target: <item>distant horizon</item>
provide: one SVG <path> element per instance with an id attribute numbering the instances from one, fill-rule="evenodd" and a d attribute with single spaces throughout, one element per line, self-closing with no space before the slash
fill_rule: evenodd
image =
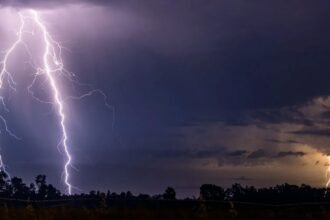
<path id="1" fill-rule="evenodd" d="M 194 187 L 183 187 L 172 185 L 166 186 L 163 190 L 155 191 L 152 193 L 145 191 L 140 192 L 129 189 L 115 190 L 109 188 L 101 190 L 99 189 L 93 189 L 82 191 L 72 194 L 72 196 L 78 195 L 89 194 L 93 192 L 107 193 L 108 192 L 120 194 L 121 193 L 131 192 L 133 196 L 144 195 L 149 195 L 151 196 L 160 194 L 169 187 L 174 189 L 177 195 L 177 199 L 196 198 L 200 197 L 200 190 L 203 185 L 212 185 L 222 187 L 224 190 L 229 189 L 234 185 L 237 184 L 241 185 L 244 188 L 255 187 L 257 190 L 267 188 L 272 188 L 283 185 L 288 184 L 288 185 L 301 187 L 302 186 L 309 186 L 313 188 L 322 190 L 330 192 L 330 188 L 326 188 L 325 186 L 315 186 L 303 183 L 297 184 L 285 182 L 272 185 L 258 186 L 253 185 L 249 184 L 245 184 L 241 182 L 234 182 L 230 185 L 225 186 L 214 183 L 206 182 L 198 186 Z M 35 184 L 35 180 L 37 176 L 46 176 L 46 180 L 47 184 L 51 184 L 56 188 L 58 187 L 50 182 L 48 182 L 47 178 L 48 176 L 44 174 L 39 174 L 35 176 L 34 181 L 30 182 L 26 182 L 22 178 L 23 182 L 28 186 L 31 184 Z M 196 191 L 196 194 L 188 194 L 183 193 L 181 189 L 185 188 L 189 188 L 187 189 Z M 11 182 L 12 178 L 17 178 L 21 179 L 20 177 L 15 176 L 11 176 L 11 179 L 7 176 L 7 181 Z M 60 190 L 60 193 L 64 196 L 71 196 L 66 193 Z M 0 195 L 0 200 L 2 196 Z M 1 195 L 1 191 L 0 189 L 0 193 Z"/>
<path id="2" fill-rule="evenodd" d="M 271 186 L 277 183 L 304 183 L 322 188 L 330 179 L 330 68 L 328 60 L 330 56 L 329 1 L 291 0 L 283 1 L 257 2 L 218 0 L 183 0 L 179 1 L 147 0 L 100 0 L 96 1 L 80 0 L 0 0 L 0 52 L 0 169 L 29 181 L 33 179 L 35 173 L 47 173 L 50 182 L 62 191 L 77 193 L 91 189 L 113 189 L 117 191 L 129 189 L 135 192 L 156 193 L 169 186 L 177 188 L 179 197 L 198 194 L 198 186 L 204 183 L 212 183 L 221 186 L 229 186 L 234 182 L 257 186 Z"/>

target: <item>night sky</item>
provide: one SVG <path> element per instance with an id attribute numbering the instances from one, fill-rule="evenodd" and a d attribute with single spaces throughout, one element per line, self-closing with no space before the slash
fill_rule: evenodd
<path id="1" fill-rule="evenodd" d="M 291 0 L 264 1 L 228 0 L 120 0 L 88 1 L 0 0 L 0 50 L 6 50 L 13 41 L 18 23 L 17 12 L 30 8 L 37 9 L 53 36 L 65 46 L 63 55 L 66 68 L 76 74 L 79 81 L 100 89 L 108 96 L 108 101 L 115 109 L 115 114 L 105 106 L 102 96 L 94 95 L 83 100 L 71 100 L 66 103 L 71 150 L 73 155 L 72 182 L 78 189 L 74 192 L 87 192 L 93 189 L 117 191 L 130 190 L 134 193 L 160 193 L 168 186 L 175 187 L 179 196 L 196 195 L 201 184 L 210 183 L 227 186 L 237 181 L 244 185 L 266 186 L 287 182 L 297 184 L 305 183 L 315 186 L 324 186 L 330 148 L 330 59 L 329 1 Z M 61 178 L 63 166 L 63 154 L 56 149 L 60 136 L 56 112 L 51 105 L 38 103 L 27 94 L 26 86 L 31 80 L 29 69 L 25 64 L 27 56 L 22 47 L 11 59 L 11 71 L 15 72 L 18 89 L 15 93 L 2 91 L 6 96 L 10 113 L 3 113 L 8 120 L 8 126 L 23 140 L 15 140 L 3 131 L 0 139 L 2 156 L 10 173 L 30 183 L 38 173 L 47 174 L 50 182 L 64 190 Z M 67 96 L 86 92 L 86 86 L 73 87 L 62 85 Z M 40 85 L 37 94 L 47 97 L 47 89 Z"/>

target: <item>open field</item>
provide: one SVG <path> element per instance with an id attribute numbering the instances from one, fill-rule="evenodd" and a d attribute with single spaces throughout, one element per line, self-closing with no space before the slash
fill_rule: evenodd
<path id="1" fill-rule="evenodd" d="M 323 220 L 330 218 L 330 203 L 315 203 L 287 205 L 271 205 L 247 203 L 213 202 L 179 201 L 118 201 L 89 201 L 51 201 L 39 203 L 31 203 L 20 201 L 11 201 L 2 203 L 0 210 L 0 220 L 20 219 L 37 220 L 58 220 L 56 219 L 71 220 L 86 219 L 91 220 L 108 219 L 129 220 L 133 219 L 144 220 L 149 220 L 153 219 L 162 220 L 184 220 L 205 219 L 216 220 L 222 219 L 263 220 L 281 219 L 289 220 L 294 219 Z"/>

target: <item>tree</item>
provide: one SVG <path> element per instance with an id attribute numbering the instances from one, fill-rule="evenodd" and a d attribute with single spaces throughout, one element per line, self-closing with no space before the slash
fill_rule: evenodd
<path id="1" fill-rule="evenodd" d="M 203 200 L 224 200 L 225 194 L 224 190 L 222 187 L 211 184 L 203 184 L 200 188 L 200 198 Z"/>
<path id="2" fill-rule="evenodd" d="M 47 187 L 47 198 L 50 199 L 56 199 L 60 198 L 61 194 L 59 190 L 54 187 L 53 185 L 49 184 Z"/>
<path id="3" fill-rule="evenodd" d="M 16 198 L 23 199 L 24 199 L 28 198 L 30 193 L 29 191 L 29 187 L 26 186 L 26 185 L 21 178 L 13 177 L 11 180 L 11 195 Z"/>
<path id="4" fill-rule="evenodd" d="M 164 195 L 163 193 L 163 198 L 167 200 L 175 200 L 176 198 L 176 193 L 174 189 L 175 188 L 170 187 L 166 187 L 168 188 L 166 189 Z"/>
<path id="5" fill-rule="evenodd" d="M 133 199 L 134 197 L 134 196 L 131 191 L 127 191 L 126 194 L 126 199 Z"/>
<path id="6" fill-rule="evenodd" d="M 47 194 L 47 188 L 46 179 L 46 175 L 39 175 L 35 178 L 35 182 L 37 187 L 37 194 L 38 198 L 43 199 L 41 198 L 46 198 Z"/>
<path id="7" fill-rule="evenodd" d="M 61 194 L 59 190 L 57 189 L 52 185 L 51 184 L 47 185 L 46 179 L 46 175 L 38 175 L 35 180 L 37 188 L 37 194 L 36 194 L 39 199 L 46 199 L 44 198 L 51 199 L 55 199 L 59 198 Z"/>
<path id="8" fill-rule="evenodd" d="M 31 183 L 29 186 L 29 195 L 30 199 L 34 200 L 36 197 L 36 187 L 34 183 Z"/>
<path id="9" fill-rule="evenodd" d="M 9 195 L 8 189 L 10 185 L 10 183 L 7 173 L 3 171 L 0 171 L 0 195 L 4 197 L 10 196 Z"/>
<path id="10" fill-rule="evenodd" d="M 142 200 L 149 200 L 152 198 L 147 194 L 139 194 L 137 197 L 137 199 Z"/>
<path id="11" fill-rule="evenodd" d="M 236 183 L 234 183 L 228 191 L 229 191 L 229 196 L 232 200 L 239 201 L 245 201 L 247 196 L 246 195 L 246 191 L 240 184 Z"/>

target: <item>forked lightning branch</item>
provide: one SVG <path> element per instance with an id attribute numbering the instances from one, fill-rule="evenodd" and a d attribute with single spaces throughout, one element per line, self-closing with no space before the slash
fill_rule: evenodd
<path id="1" fill-rule="evenodd" d="M 8 49 L 5 51 L 4 56 L 1 62 L 0 83 L 0 92 L 7 88 L 12 90 L 16 90 L 15 73 L 11 71 L 8 64 L 10 59 L 13 59 L 14 52 L 20 47 L 22 47 L 32 56 L 29 50 L 29 44 L 27 35 L 34 35 L 34 30 L 28 30 L 32 27 L 26 23 L 32 23 L 34 27 L 38 29 L 41 36 L 38 36 L 42 39 L 40 46 L 42 51 L 41 64 L 37 65 L 30 63 L 34 70 L 34 79 L 31 84 L 27 88 L 32 97 L 41 102 L 50 103 L 55 107 L 61 131 L 61 138 L 59 141 L 59 145 L 63 150 L 65 158 L 65 164 L 63 165 L 64 181 L 68 194 L 72 194 L 72 185 L 70 179 L 70 170 L 72 166 L 72 156 L 70 152 L 71 146 L 69 146 L 68 141 L 69 137 L 67 129 L 67 120 L 65 100 L 70 98 L 75 99 L 80 99 L 95 93 L 101 94 L 106 101 L 106 95 L 99 89 L 91 90 L 87 93 L 77 97 L 69 96 L 65 97 L 60 88 L 58 77 L 61 76 L 65 76 L 71 81 L 73 74 L 65 69 L 61 54 L 62 52 L 62 47 L 59 42 L 55 41 L 37 11 L 33 10 L 29 10 L 24 12 L 18 12 L 17 15 L 21 21 L 17 29 L 16 38 Z M 46 101 L 42 100 L 35 96 L 31 89 L 36 82 L 37 77 L 41 76 L 42 74 L 47 80 L 47 85 L 52 95 L 51 100 Z M 8 134 L 17 139 L 20 139 L 7 124 L 6 118 L 0 114 L 0 121 Z M 2 171 L 8 173 L 4 164 L 5 159 L 0 154 L 0 164 Z M 9 111 L 6 105 L 5 98 L 1 93 L 0 96 L 1 103 L 6 111 Z M 105 103 L 107 107 L 112 108 L 111 106 Z"/>

